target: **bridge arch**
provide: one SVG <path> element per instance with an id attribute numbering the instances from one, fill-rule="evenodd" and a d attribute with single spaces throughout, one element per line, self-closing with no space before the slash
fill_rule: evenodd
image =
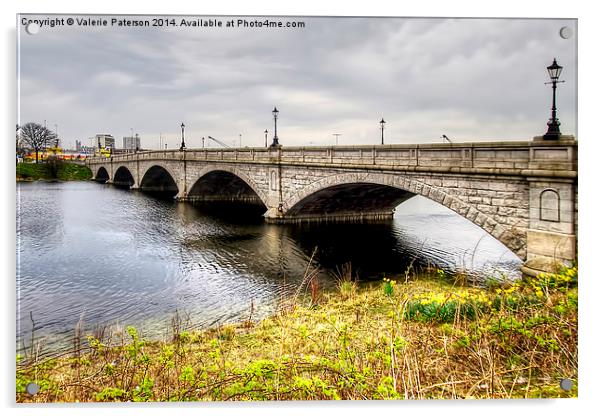
<path id="1" fill-rule="evenodd" d="M 169 196 L 175 196 L 178 194 L 179 190 L 176 179 L 170 169 L 159 164 L 154 164 L 147 169 L 140 180 L 139 189 L 144 192 L 168 195 Z"/>
<path id="2" fill-rule="evenodd" d="M 181 176 L 181 172 L 179 170 L 179 166 L 175 165 L 175 166 L 168 161 L 150 161 L 148 162 L 140 163 L 140 176 L 138 185 L 141 187 L 142 181 L 149 171 L 154 168 L 160 168 L 164 170 L 172 179 L 176 185 L 179 185 L 179 180 Z"/>
<path id="3" fill-rule="evenodd" d="M 113 176 L 113 181 L 112 179 L 113 184 L 119 186 L 130 187 L 136 183 L 134 177 L 128 168 L 124 166 L 120 166 L 115 172 Z"/>
<path id="4" fill-rule="evenodd" d="M 97 171 L 94 177 L 94 180 L 98 182 L 105 183 L 110 179 L 110 178 L 109 174 L 107 170 L 104 166 L 100 166 Z"/>
<path id="5" fill-rule="evenodd" d="M 234 167 L 225 165 L 208 165 L 201 170 L 191 186 L 190 185 L 187 200 L 209 200 L 202 195 L 219 195 L 227 200 L 229 197 L 233 197 L 232 201 L 237 199 L 242 202 L 247 202 L 260 203 L 267 207 L 267 195 L 246 173 Z M 216 187 L 216 189 L 210 189 Z"/>
<path id="6" fill-rule="evenodd" d="M 373 196 L 380 198 L 383 202 L 382 206 L 378 207 L 373 204 L 360 202 L 355 208 L 358 212 L 391 212 L 400 203 L 416 195 L 420 195 L 436 202 L 450 209 L 483 229 L 506 246 L 521 258 L 525 258 L 526 238 L 515 230 L 506 225 L 501 224 L 489 215 L 481 211 L 475 206 L 462 200 L 456 196 L 446 192 L 445 188 L 431 185 L 417 179 L 405 176 L 369 172 L 365 173 L 350 172 L 332 175 L 310 184 L 292 195 L 282 203 L 281 210 L 283 219 L 293 219 L 297 217 L 303 217 L 305 208 L 309 208 L 309 213 L 325 208 L 336 210 L 341 204 L 330 200 L 341 196 L 345 200 L 353 200 L 353 192 L 359 192 L 356 196 L 369 198 Z"/>

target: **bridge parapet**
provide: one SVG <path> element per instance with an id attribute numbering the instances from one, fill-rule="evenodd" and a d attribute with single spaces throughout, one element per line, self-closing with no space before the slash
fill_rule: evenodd
<path id="1" fill-rule="evenodd" d="M 339 167 L 356 167 L 383 169 L 428 171 L 455 171 L 463 173 L 485 173 L 535 175 L 548 175 L 553 171 L 559 172 L 553 176 L 576 176 L 577 165 L 576 154 L 577 144 L 571 136 L 564 136 L 564 140 L 553 142 L 528 141 L 473 143 L 427 144 L 404 145 L 400 144 L 375 146 L 361 145 L 349 146 L 261 148 L 201 149 L 147 151 L 113 156 L 109 159 L 114 163 L 122 162 L 160 160 L 282 164 Z M 103 157 L 88 159 L 87 164 L 106 163 L 107 159 Z"/>

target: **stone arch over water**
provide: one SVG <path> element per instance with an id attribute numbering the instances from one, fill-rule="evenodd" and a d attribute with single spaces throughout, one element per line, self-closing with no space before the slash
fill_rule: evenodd
<path id="1" fill-rule="evenodd" d="M 387 215 L 391 216 L 396 206 L 415 195 L 420 195 L 441 204 L 485 230 L 521 258 L 525 259 L 526 247 L 526 237 L 521 233 L 497 221 L 491 216 L 479 210 L 477 206 L 447 192 L 445 188 L 431 185 L 416 179 L 400 175 L 376 173 L 343 173 L 326 177 L 305 187 L 288 198 L 282 205 L 282 220 L 293 222 L 316 217 L 328 218 L 329 214 L 335 219 L 340 213 L 344 219 L 347 212 L 352 215 L 376 213 L 376 219 L 383 218 Z"/>
<path id="2" fill-rule="evenodd" d="M 225 200 L 232 199 L 233 201 L 248 202 L 255 204 L 260 204 L 266 207 L 268 206 L 266 192 L 259 186 L 255 182 L 252 178 L 240 170 L 230 166 L 224 165 L 208 165 L 203 168 L 197 176 L 192 185 L 188 187 L 189 191 L 186 200 Z"/>
<path id="3" fill-rule="evenodd" d="M 141 191 L 154 194 L 161 195 L 161 194 L 166 196 L 173 197 L 178 194 L 179 191 L 177 183 L 173 176 L 165 167 L 158 165 L 154 165 L 147 169 L 140 181 L 139 187 Z"/>
<path id="4" fill-rule="evenodd" d="M 128 188 L 134 185 L 136 181 L 135 181 L 134 177 L 128 168 L 124 166 L 120 166 L 115 172 L 112 181 L 114 185 L 128 187 Z"/>
<path id="5" fill-rule="evenodd" d="M 105 167 L 101 166 L 97 171 L 94 177 L 94 180 L 98 182 L 105 183 L 110 179 L 109 173 L 108 172 Z"/>

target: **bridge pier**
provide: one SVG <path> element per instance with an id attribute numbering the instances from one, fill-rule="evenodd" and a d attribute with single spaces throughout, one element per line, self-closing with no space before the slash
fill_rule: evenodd
<path id="1" fill-rule="evenodd" d="M 174 197 L 179 201 L 185 201 L 187 198 L 188 193 L 187 191 L 185 173 L 185 168 L 183 171 L 183 177 L 179 178 L 177 182 L 178 194 Z"/>
<path id="2" fill-rule="evenodd" d="M 526 235 L 527 257 L 523 269 L 524 274 L 533 275 L 542 272 L 554 272 L 562 265 L 568 265 L 576 259 L 576 249 L 577 245 L 575 208 L 576 202 L 576 190 L 572 184 L 544 181 L 531 182 L 530 191 L 530 213 L 529 228 Z"/>
<path id="3" fill-rule="evenodd" d="M 524 273 L 530 276 L 535 276 L 542 272 L 557 272 L 560 267 L 569 265 L 576 259 L 576 240 L 575 235 L 569 235 L 553 232 L 548 232 L 536 230 L 527 230 L 527 260 L 524 264 L 521 269 Z"/>
<path id="4" fill-rule="evenodd" d="M 576 178 L 556 177 L 528 177 L 529 187 L 529 227 L 526 234 L 526 244 L 527 252 L 526 261 L 521 270 L 526 274 L 533 276 L 542 272 L 553 272 L 563 265 L 568 265 L 576 260 L 577 226 L 577 185 Z M 557 170 L 575 168 L 576 160 L 576 149 L 570 147 L 566 149 L 566 157 L 558 159 L 558 148 L 532 148 L 529 168 L 534 171 Z M 561 140 L 571 143 L 575 143 L 573 136 L 562 136 Z M 542 137 L 534 137 L 534 143 L 541 143 Z"/>

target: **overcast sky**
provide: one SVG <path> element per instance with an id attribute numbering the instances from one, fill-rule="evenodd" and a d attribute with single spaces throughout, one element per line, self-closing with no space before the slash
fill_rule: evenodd
<path id="1" fill-rule="evenodd" d="M 279 108 L 278 133 L 282 145 L 334 145 L 334 133 L 340 133 L 339 144 L 380 144 L 380 118 L 386 120 L 385 141 L 389 143 L 441 142 L 444 133 L 454 141 L 501 140 L 529 140 L 544 133 L 550 113 L 552 93 L 546 69 L 555 56 L 564 69 L 558 89 L 559 117 L 563 134 L 576 134 L 577 33 L 576 20 L 526 19 L 339 18 L 272 17 L 270 21 L 305 22 L 305 28 L 214 28 L 180 27 L 160 28 L 118 27 L 90 28 L 76 25 L 42 29 L 35 35 L 27 34 L 23 25 L 19 27 L 20 59 L 20 123 L 35 121 L 57 129 L 63 145 L 71 148 L 77 138 L 89 145 L 89 138 L 98 133 L 113 134 L 121 148 L 123 136 L 139 132 L 144 148 L 158 148 L 160 133 L 171 149 L 180 146 L 180 123 L 185 122 L 187 147 L 201 147 L 201 136 L 210 135 L 234 146 L 242 135 L 242 146 L 263 146 L 265 129 L 273 136 L 272 108 Z M 573 35 L 566 40 L 558 33 L 564 25 L 572 29 Z M 214 17 L 226 24 L 232 17 Z M 28 15 L 31 20 L 49 17 Z M 182 17 L 172 16 L 178 25 Z M 263 20 L 254 16 L 247 21 Z"/>

